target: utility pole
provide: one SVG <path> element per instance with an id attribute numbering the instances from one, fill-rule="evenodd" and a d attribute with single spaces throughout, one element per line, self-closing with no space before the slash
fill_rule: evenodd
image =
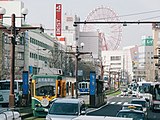
<path id="1" fill-rule="evenodd" d="M 15 24 L 15 18 L 25 18 L 26 13 L 25 15 L 24 13 L 24 17 L 16 17 L 15 13 L 14 15 L 13 13 L 11 17 L 2 17 L 5 18 L 11 18 L 11 23 L 12 23 L 10 28 L 6 27 L 2 25 L 1 27 L 0 25 L 0 30 L 2 30 L 10 35 L 11 39 L 11 57 L 10 66 L 11 64 L 10 69 L 10 88 L 9 103 L 9 107 L 14 107 L 15 105 L 15 100 L 14 91 L 14 87 L 15 71 L 15 54 L 16 36 L 19 32 L 23 32 L 27 30 L 40 29 L 42 29 L 42 27 L 16 27 Z"/>
<path id="2" fill-rule="evenodd" d="M 71 54 L 75 55 L 75 72 L 76 86 L 76 98 L 78 98 L 78 64 L 79 56 L 81 55 L 88 54 L 92 55 L 92 52 L 80 52 L 79 50 L 79 46 L 77 44 L 76 48 L 76 51 L 74 52 L 66 52 L 67 54 Z M 69 47 L 74 48 L 72 46 Z"/>

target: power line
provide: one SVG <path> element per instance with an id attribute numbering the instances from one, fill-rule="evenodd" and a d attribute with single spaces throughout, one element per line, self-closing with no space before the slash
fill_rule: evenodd
<path id="1" fill-rule="evenodd" d="M 156 12 L 160 12 L 160 10 L 151 10 L 153 11 L 141 12 L 135 13 L 123 15 L 117 16 L 118 17 L 125 17 L 138 15 L 142 14 L 146 14 Z"/>

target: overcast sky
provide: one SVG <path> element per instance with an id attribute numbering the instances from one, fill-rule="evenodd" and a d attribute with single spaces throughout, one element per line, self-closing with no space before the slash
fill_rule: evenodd
<path id="1" fill-rule="evenodd" d="M 102 5 L 110 8 L 119 16 L 128 15 L 124 17 L 119 17 L 120 21 L 138 21 L 138 20 L 142 21 L 146 20 L 147 21 L 160 21 L 160 0 L 20 0 L 24 2 L 24 6 L 29 10 L 29 13 L 26 18 L 28 24 L 41 24 L 45 26 L 45 28 L 52 29 L 54 28 L 54 14 L 53 14 L 55 9 L 54 6 L 57 3 L 62 3 L 63 7 L 63 13 L 67 12 L 66 13 L 74 15 L 75 14 L 79 16 L 82 22 L 83 21 L 85 20 L 88 14 L 96 8 L 102 6 Z M 120 48 L 123 46 L 137 45 L 141 43 L 141 36 L 145 35 L 148 36 L 152 36 L 152 28 L 150 24 L 136 25 L 130 24 L 130 25 L 123 27 L 122 28 L 122 38 Z M 157 11 L 155 12 L 150 12 L 152 11 Z M 152 18 L 153 19 L 148 19 L 148 18 Z"/>

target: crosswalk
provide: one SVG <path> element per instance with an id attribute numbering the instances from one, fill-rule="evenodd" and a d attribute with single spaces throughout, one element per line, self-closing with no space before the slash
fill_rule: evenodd
<path id="1" fill-rule="evenodd" d="M 108 101 L 107 104 L 116 105 L 122 105 L 130 103 L 129 102 L 125 102 L 117 101 L 118 102 L 112 101 Z"/>

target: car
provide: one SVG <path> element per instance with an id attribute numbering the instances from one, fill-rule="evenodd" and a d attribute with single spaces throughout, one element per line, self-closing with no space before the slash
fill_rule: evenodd
<path id="1" fill-rule="evenodd" d="M 128 96 L 128 92 L 127 89 L 122 89 L 121 94 L 121 96 Z"/>
<path id="2" fill-rule="evenodd" d="M 0 108 L 0 120 L 21 120 L 21 116 L 19 112 L 14 110 L 8 109 Z"/>
<path id="3" fill-rule="evenodd" d="M 143 111 L 143 109 L 142 105 L 138 104 L 123 104 L 122 109 L 123 110 L 127 110 L 131 109 Z"/>
<path id="4" fill-rule="evenodd" d="M 74 120 L 134 120 L 131 118 L 122 118 L 118 117 L 104 116 L 87 116 L 83 115 L 85 116 L 79 116 L 73 119 Z"/>
<path id="5" fill-rule="evenodd" d="M 147 115 L 148 114 L 148 110 L 149 106 L 147 101 L 143 98 L 139 99 L 133 99 L 131 100 L 131 104 L 138 104 L 142 105 L 143 109 L 143 112 Z"/>
<path id="6" fill-rule="evenodd" d="M 46 120 L 56 120 L 54 119 L 59 120 L 71 120 L 76 117 L 80 115 L 82 115 L 86 114 L 86 107 L 85 103 L 83 99 L 62 98 L 57 98 L 52 104 L 50 108 L 49 109 L 48 113 L 46 117 Z"/>
<path id="7" fill-rule="evenodd" d="M 116 117 L 128 118 L 132 118 L 134 120 L 147 120 L 147 118 L 144 112 L 142 111 L 131 109 L 127 110 L 120 110 L 116 115 Z"/>

